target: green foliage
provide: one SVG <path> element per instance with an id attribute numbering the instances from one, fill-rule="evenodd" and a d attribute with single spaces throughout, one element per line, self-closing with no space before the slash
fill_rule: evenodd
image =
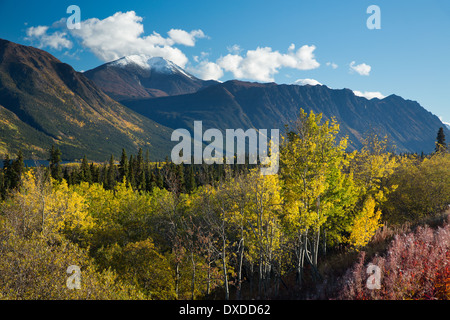
<path id="1" fill-rule="evenodd" d="M 166 257 L 159 253 L 152 240 L 148 238 L 144 241 L 130 242 L 123 247 L 116 243 L 108 248 L 101 248 L 97 254 L 104 257 L 103 264 L 113 268 L 117 273 L 121 279 L 128 283 L 132 284 L 138 288 L 150 299 L 176 299 L 174 285 L 172 277 L 173 273 L 170 264 Z"/>
<path id="2" fill-rule="evenodd" d="M 444 153 L 442 154 L 436 154 L 421 160 L 414 157 L 403 157 L 400 162 L 399 166 L 390 178 L 388 184 L 394 184 L 398 186 L 396 190 L 388 196 L 387 203 L 383 206 L 386 213 L 386 218 L 391 222 L 396 223 L 400 223 L 408 221 L 416 221 L 427 216 L 439 214 L 447 209 L 450 203 L 450 154 Z"/>

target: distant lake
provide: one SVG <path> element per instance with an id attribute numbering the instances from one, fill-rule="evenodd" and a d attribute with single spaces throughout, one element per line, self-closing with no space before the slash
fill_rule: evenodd
<path id="1" fill-rule="evenodd" d="M 49 165 L 49 161 L 47 160 L 35 160 L 29 159 L 31 160 L 24 160 L 24 165 L 30 167 L 41 166 L 39 165 L 47 166 Z M 60 163 L 63 164 L 76 162 L 74 161 L 61 161 Z M 3 168 L 3 159 L 1 159 L 0 162 L 0 168 Z"/>

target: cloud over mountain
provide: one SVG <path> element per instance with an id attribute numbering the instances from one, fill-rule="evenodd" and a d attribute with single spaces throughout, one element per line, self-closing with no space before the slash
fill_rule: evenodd
<path id="1" fill-rule="evenodd" d="M 317 85 L 321 85 L 323 84 L 314 79 L 310 79 L 306 78 L 308 79 L 299 79 L 294 82 L 295 84 L 302 85 L 310 85 L 314 86 Z"/>
<path id="2" fill-rule="evenodd" d="M 139 16 L 133 11 L 127 12 L 117 12 L 113 15 L 103 19 L 92 18 L 82 21 L 80 29 L 73 29 L 69 30 L 71 35 L 80 40 L 83 47 L 88 49 L 94 53 L 98 58 L 106 62 L 118 59 L 124 56 L 135 54 L 144 54 L 152 56 L 160 56 L 172 61 L 183 68 L 189 60 L 186 56 L 176 45 L 193 47 L 198 39 L 207 37 L 202 30 L 193 30 L 189 32 L 181 29 L 173 29 L 169 30 L 166 38 L 154 31 L 149 35 L 145 35 L 143 23 L 143 18 Z M 73 42 L 67 38 L 67 33 L 59 30 L 49 33 L 50 26 L 28 27 L 26 39 L 32 42 L 37 41 L 40 47 L 49 47 L 58 50 L 71 48 Z M 52 27 L 62 27 L 60 23 L 54 23 Z"/>
<path id="3" fill-rule="evenodd" d="M 274 51 L 269 47 L 259 47 L 254 50 L 248 50 L 244 56 L 231 53 L 217 60 L 217 64 L 226 71 L 233 73 L 233 76 L 238 79 L 247 79 L 270 82 L 274 80 L 274 75 L 278 73 L 280 68 L 291 68 L 299 70 L 310 70 L 318 68 L 320 65 L 315 58 L 314 51 L 317 48 L 313 45 L 309 46 L 305 45 L 296 50 L 293 43 L 289 48 L 287 53 L 281 53 L 278 51 Z"/>
<path id="4" fill-rule="evenodd" d="M 68 49 L 72 48 L 73 44 L 67 37 L 67 33 L 65 32 L 56 31 L 52 33 L 47 32 L 49 28 L 48 26 L 38 26 L 34 27 L 29 27 L 26 31 L 27 37 L 24 39 L 31 41 L 35 40 L 39 43 L 36 45 L 40 48 L 49 47 L 58 50 L 64 49 Z"/>
<path id="5" fill-rule="evenodd" d="M 363 92 L 355 90 L 353 90 L 353 91 L 356 96 L 363 97 L 369 100 L 373 99 L 374 98 L 382 99 L 386 97 L 380 92 L 369 92 L 367 91 Z"/>

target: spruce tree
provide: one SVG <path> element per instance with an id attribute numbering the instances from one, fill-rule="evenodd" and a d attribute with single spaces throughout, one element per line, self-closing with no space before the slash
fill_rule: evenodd
<path id="1" fill-rule="evenodd" d="M 142 148 L 139 148 L 138 154 L 136 158 L 135 172 L 135 176 L 137 188 L 139 190 L 145 190 L 146 181 L 145 177 L 143 152 Z"/>
<path id="2" fill-rule="evenodd" d="M 93 184 L 94 183 L 98 183 L 100 182 L 99 177 L 100 173 L 99 171 L 99 167 L 95 166 L 93 162 L 91 162 L 90 166 L 90 170 Z"/>
<path id="3" fill-rule="evenodd" d="M 128 179 L 129 173 L 129 167 L 128 158 L 125 149 L 122 149 L 122 153 L 121 158 L 119 165 L 119 177 L 121 182 L 122 182 L 124 178 Z"/>
<path id="4" fill-rule="evenodd" d="M 154 170 L 149 170 L 149 173 L 145 176 L 147 177 L 146 190 L 150 192 L 151 191 L 157 186 L 156 180 L 156 176 L 154 172 Z"/>
<path id="5" fill-rule="evenodd" d="M 164 187 L 164 179 L 162 171 L 158 166 L 156 176 L 156 184 L 158 188 L 163 189 Z"/>
<path id="6" fill-rule="evenodd" d="M 100 170 L 99 168 L 99 182 L 101 182 L 102 183 L 104 188 L 107 189 L 108 187 L 108 176 L 107 172 L 108 172 L 107 164 L 108 163 L 104 162 L 101 168 Z"/>
<path id="7" fill-rule="evenodd" d="M 139 179 L 138 190 L 144 191 L 145 190 L 146 190 L 147 181 L 146 180 L 145 170 L 142 170 L 140 174 Z"/>
<path id="8" fill-rule="evenodd" d="M 187 177 L 185 182 L 186 186 L 186 192 L 189 193 L 196 189 L 197 185 L 196 184 L 195 176 L 194 172 L 193 165 L 189 165 L 189 167 L 187 173 Z"/>
<path id="9" fill-rule="evenodd" d="M 63 170 L 63 179 L 67 181 L 67 182 L 70 186 L 72 183 L 72 181 L 70 179 L 71 177 L 67 166 L 65 166 Z"/>
<path id="10" fill-rule="evenodd" d="M 135 161 L 132 154 L 131 156 L 130 154 L 129 163 L 129 168 L 127 181 L 128 181 L 133 189 L 136 187 L 135 170 Z"/>
<path id="11" fill-rule="evenodd" d="M 111 155 L 108 168 L 107 171 L 107 188 L 109 189 L 113 189 L 115 186 L 116 181 L 115 178 L 115 170 L 114 157 L 111 153 Z"/>
<path id="12" fill-rule="evenodd" d="M 13 167 L 17 174 L 21 175 L 24 171 L 25 167 L 24 163 L 24 159 L 23 154 L 21 150 L 19 150 L 17 157 L 17 158 L 13 163 Z"/>
<path id="13" fill-rule="evenodd" d="M 92 183 L 92 177 L 89 165 L 87 160 L 86 155 L 83 158 L 80 169 L 80 175 L 81 181 L 85 181 L 91 183 Z"/>
<path id="14" fill-rule="evenodd" d="M 146 148 L 145 161 L 146 168 L 148 168 L 148 166 L 150 163 L 149 150 L 147 149 Z"/>
<path id="15" fill-rule="evenodd" d="M 12 169 L 11 176 L 11 188 L 15 188 L 19 186 L 20 180 L 25 168 L 24 164 L 24 160 L 23 156 L 22 151 L 18 151 L 17 159 L 12 162 L 11 169 Z"/>
<path id="16" fill-rule="evenodd" d="M 178 180 L 179 184 L 179 189 L 178 191 L 182 193 L 186 192 L 185 184 L 184 171 L 184 165 L 182 164 L 180 164 L 176 166 L 175 170 L 175 174 Z"/>
<path id="17" fill-rule="evenodd" d="M 435 150 L 437 153 L 440 152 L 446 152 L 447 150 L 447 145 L 445 139 L 445 134 L 443 128 L 444 127 L 440 127 L 437 134 Z"/>
<path id="18" fill-rule="evenodd" d="M 52 146 L 50 150 L 49 149 L 50 156 L 48 160 L 49 161 L 49 165 L 50 171 L 52 178 L 58 181 L 61 181 L 62 177 L 62 168 L 60 162 L 61 164 L 61 151 L 53 145 Z"/>

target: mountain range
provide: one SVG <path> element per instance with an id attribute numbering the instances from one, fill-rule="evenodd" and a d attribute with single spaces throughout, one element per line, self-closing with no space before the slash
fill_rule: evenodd
<path id="1" fill-rule="evenodd" d="M 407 100 L 395 95 L 380 99 L 375 98 L 370 100 L 357 96 L 349 89 L 335 90 L 323 85 L 280 85 L 273 83 L 252 83 L 233 80 L 208 87 L 195 93 L 154 99 L 125 100 L 121 102 L 131 109 L 170 128 L 187 128 L 192 130 L 194 120 L 202 120 L 204 129 L 211 128 L 225 129 L 230 128 L 244 128 L 268 129 L 277 128 L 283 130 L 285 125 L 296 119 L 300 108 L 322 114 L 325 119 L 335 118 L 340 125 L 340 135 L 350 137 L 350 150 L 362 148 L 362 142 L 366 135 L 375 133 L 382 137 L 387 136 L 397 152 L 432 152 L 438 128 L 443 126 L 438 117 L 429 112 L 414 101 Z"/>
<path id="2" fill-rule="evenodd" d="M 446 135 L 450 136 L 450 132 L 437 117 L 416 102 L 394 95 L 381 99 L 374 98 L 370 100 L 357 96 L 349 89 L 331 89 L 324 85 L 290 85 L 271 83 L 256 83 L 233 80 L 222 83 L 215 81 L 204 81 L 190 74 L 172 62 L 162 58 L 139 55 L 127 56 L 81 73 L 42 50 L 0 39 L 0 154 L 16 154 L 20 148 L 27 157 L 45 158 L 50 144 L 57 144 L 66 159 L 78 159 L 85 155 L 90 159 L 104 161 L 112 154 L 118 156 L 123 148 L 134 154 L 138 148 L 149 148 L 151 159 L 162 159 L 169 154 L 174 143 L 169 140 L 173 129 L 184 128 L 192 130 L 194 121 L 202 119 L 204 130 L 208 128 L 229 129 L 247 128 L 265 129 L 282 128 L 296 118 L 300 108 L 322 113 L 325 119 L 335 118 L 340 123 L 341 135 L 347 135 L 351 142 L 350 149 L 359 149 L 365 134 L 372 133 L 388 136 L 399 152 L 433 152 L 438 127 L 444 127 Z"/>

